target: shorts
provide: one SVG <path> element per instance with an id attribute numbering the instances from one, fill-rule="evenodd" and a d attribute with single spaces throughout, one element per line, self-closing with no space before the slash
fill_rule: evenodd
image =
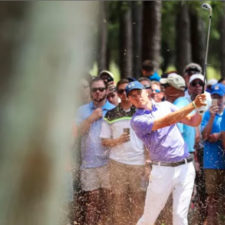
<path id="1" fill-rule="evenodd" d="M 109 172 L 108 165 L 105 165 L 105 166 L 94 168 L 81 169 L 81 184 L 82 190 L 87 191 L 92 191 L 101 188 L 110 189 Z"/>
<path id="2" fill-rule="evenodd" d="M 110 175 L 110 179 L 112 190 L 115 191 L 120 194 L 123 193 L 127 193 L 127 189 L 128 190 L 132 193 L 143 191 L 143 187 L 144 173 L 145 168 L 144 165 L 131 165 L 120 163 L 116 161 L 112 160 L 109 161 Z"/>
<path id="3" fill-rule="evenodd" d="M 205 175 L 206 193 L 209 194 L 225 194 L 225 170 L 213 169 L 205 169 L 204 171 Z"/>

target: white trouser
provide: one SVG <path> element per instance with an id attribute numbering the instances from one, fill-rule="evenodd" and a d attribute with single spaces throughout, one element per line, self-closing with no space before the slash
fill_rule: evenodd
<path id="1" fill-rule="evenodd" d="M 173 225 L 188 225 L 187 217 L 188 211 L 193 189 L 195 176 L 195 170 L 193 165 L 193 161 L 179 166 L 174 167 L 170 167 L 154 165 L 153 166 L 150 177 L 149 184 L 146 195 L 145 203 L 144 212 L 142 216 L 138 221 L 137 225 L 154 225 L 155 222 L 161 211 L 164 207 L 171 192 L 173 193 Z"/>

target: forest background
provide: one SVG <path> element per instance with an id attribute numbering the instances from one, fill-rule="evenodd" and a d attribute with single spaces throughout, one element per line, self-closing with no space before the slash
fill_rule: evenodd
<path id="1" fill-rule="evenodd" d="M 146 59 L 151 59 L 154 63 L 156 70 L 161 74 L 170 70 L 175 70 L 182 75 L 185 65 L 191 62 L 199 63 L 203 67 L 206 49 L 206 39 L 209 20 L 209 13 L 200 7 L 205 1 L 110 1 L 100 2 L 101 12 L 99 15 L 99 25 L 97 34 L 98 46 L 94 60 L 94 69 L 90 72 L 95 75 L 102 69 L 108 69 L 118 76 L 125 77 L 129 76 L 138 77 L 141 75 L 141 63 Z M 218 79 L 225 76 L 225 2 L 221 1 L 207 1 L 212 6 L 212 20 L 209 45 L 207 75 L 208 79 L 214 78 Z"/>
<path id="2" fill-rule="evenodd" d="M 71 168 L 68 159 L 77 160 L 70 155 L 74 140 L 72 129 L 79 97 L 80 79 L 88 73 L 96 76 L 101 69 L 109 69 L 115 74 L 117 81 L 121 77 L 131 76 L 136 77 L 140 76 L 140 70 L 142 61 L 147 58 L 153 60 L 156 68 L 160 74 L 166 71 L 176 69 L 181 75 L 185 65 L 193 61 L 203 66 L 205 54 L 209 13 L 201 8 L 203 1 L 159 1 L 33 1 L 6 1 L 0 2 L 0 105 L 0 178 L 1 182 L 0 195 L 0 224 L 15 225 L 39 225 L 48 224 L 61 225 L 62 206 L 65 202 L 68 191 L 69 185 L 65 180 Z M 208 63 L 208 78 L 218 78 L 225 75 L 225 3 L 221 1 L 206 1 L 211 4 L 213 12 L 209 46 Z"/>

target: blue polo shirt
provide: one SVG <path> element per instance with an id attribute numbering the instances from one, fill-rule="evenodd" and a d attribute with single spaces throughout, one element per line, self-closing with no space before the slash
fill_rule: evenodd
<path id="1" fill-rule="evenodd" d="M 188 146 L 188 148 L 189 152 L 194 152 L 195 136 L 195 128 L 182 123 L 177 123 L 179 129 L 183 137 L 185 142 Z M 189 104 L 190 103 L 186 97 L 179 97 L 173 102 L 174 106 L 175 104 L 179 109 Z"/>
<path id="2" fill-rule="evenodd" d="M 182 136 L 176 124 L 169 126 L 153 131 L 152 128 L 155 120 L 163 117 L 167 115 L 172 112 L 177 110 L 177 107 L 170 103 L 166 101 L 164 102 L 154 104 L 151 110 L 138 109 L 134 115 L 131 121 L 131 125 L 135 132 L 138 137 L 142 140 L 149 151 L 151 160 L 155 161 L 166 162 L 177 162 L 189 156 L 188 149 L 187 145 L 186 145 Z"/>
<path id="3" fill-rule="evenodd" d="M 82 160 L 81 165 L 81 169 L 86 168 L 94 168 L 104 166 L 107 162 L 108 161 L 107 148 L 103 147 L 101 143 L 100 134 L 103 118 L 100 118 L 91 124 L 89 131 L 82 136 L 81 141 L 81 158 Z M 76 120 L 77 125 L 78 125 L 83 121 L 89 117 L 96 108 L 95 107 L 92 101 L 91 103 L 81 106 L 78 110 Z M 116 107 L 107 101 L 106 102 L 102 107 L 103 117 L 105 116 L 106 112 Z"/>
<path id="4" fill-rule="evenodd" d="M 204 144 L 204 148 L 203 165 L 204 169 L 225 169 L 225 155 L 222 147 L 222 143 L 220 140 L 216 142 L 211 142 L 205 141 Z M 221 132 L 221 126 L 220 126 L 222 119 L 222 115 L 216 114 L 213 123 L 211 133 L 216 133 Z M 203 116 L 202 122 L 201 125 L 201 130 L 203 130 L 207 124 L 210 118 L 210 112 L 208 111 L 206 111 Z"/>
<path id="5" fill-rule="evenodd" d="M 225 109 L 223 112 L 221 123 L 221 131 L 224 132 L 225 132 Z"/>

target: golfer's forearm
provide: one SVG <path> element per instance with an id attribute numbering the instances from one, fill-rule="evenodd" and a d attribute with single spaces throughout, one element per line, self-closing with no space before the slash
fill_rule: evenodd
<path id="1" fill-rule="evenodd" d="M 157 130 L 157 129 L 165 127 L 176 123 L 181 121 L 191 112 L 195 109 L 194 105 L 191 103 L 186 106 L 176 111 L 169 114 L 164 117 L 161 118 L 154 121 L 153 125 L 152 130 Z"/>
<path id="2" fill-rule="evenodd" d="M 200 125 L 202 118 L 202 116 L 198 113 L 193 114 L 195 115 L 188 115 L 182 120 L 180 121 L 183 123 L 187 125 L 195 127 Z"/>

